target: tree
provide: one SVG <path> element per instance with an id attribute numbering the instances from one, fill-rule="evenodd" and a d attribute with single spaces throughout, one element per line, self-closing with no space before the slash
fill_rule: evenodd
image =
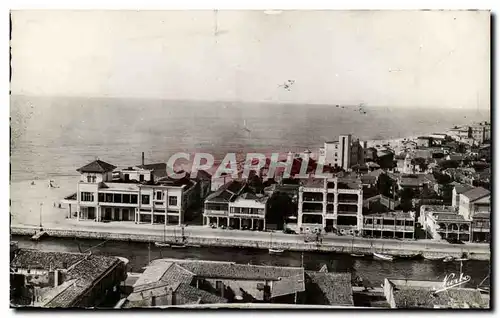
<path id="1" fill-rule="evenodd" d="M 269 206 L 268 211 L 266 214 L 266 224 L 276 224 L 278 229 L 283 229 L 283 224 L 287 218 L 291 216 L 296 215 L 296 205 L 292 203 L 292 198 L 288 195 L 286 193 L 278 192 L 269 199 Z"/>
<path id="2" fill-rule="evenodd" d="M 415 192 L 413 189 L 409 188 L 403 188 L 399 193 L 399 197 L 401 201 L 401 207 L 404 212 L 412 210 L 413 207 L 412 200 L 415 196 Z"/>
<path id="3" fill-rule="evenodd" d="M 395 184 L 395 183 L 387 174 L 383 173 L 381 173 L 377 181 L 377 186 L 379 194 L 381 194 L 387 197 L 392 197 L 393 195 L 393 188 Z"/>

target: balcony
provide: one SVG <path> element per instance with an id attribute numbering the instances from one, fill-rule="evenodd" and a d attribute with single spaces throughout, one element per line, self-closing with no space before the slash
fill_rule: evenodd
<path id="1" fill-rule="evenodd" d="M 356 215 L 359 213 L 356 211 L 340 210 L 338 210 L 337 213 L 339 215 Z"/>
<path id="2" fill-rule="evenodd" d="M 209 215 L 220 216 L 224 216 L 228 215 L 228 210 L 216 210 L 204 209 L 204 212 L 203 212 L 205 216 L 211 216 Z"/>

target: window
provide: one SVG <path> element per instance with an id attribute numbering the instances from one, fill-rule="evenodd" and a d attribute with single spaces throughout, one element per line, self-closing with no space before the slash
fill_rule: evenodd
<path id="1" fill-rule="evenodd" d="M 92 182 L 91 179 L 92 181 L 92 177 L 91 176 L 87 176 L 87 181 L 88 183 Z"/>
<path id="2" fill-rule="evenodd" d="M 123 203 L 130 203 L 130 195 L 128 194 L 123 194 Z"/>
<path id="3" fill-rule="evenodd" d="M 136 194 L 132 194 L 131 196 L 131 200 L 130 203 L 135 204 L 137 204 L 138 200 L 137 201 L 138 197 Z"/>
<path id="4" fill-rule="evenodd" d="M 112 201 L 115 203 L 122 203 L 122 195 L 120 194 L 114 194 L 113 197 L 114 200 Z"/>
<path id="5" fill-rule="evenodd" d="M 98 196 L 98 202 L 105 202 L 105 194 L 103 193 L 99 193 Z"/>
<path id="6" fill-rule="evenodd" d="M 140 174 L 139 179 L 140 182 L 143 182 L 144 180 L 144 175 L 142 174 Z"/>
<path id="7" fill-rule="evenodd" d="M 150 204 L 150 196 L 148 195 L 141 195 L 142 198 L 141 199 L 142 204 Z"/>
<path id="8" fill-rule="evenodd" d="M 177 197 L 175 196 L 169 196 L 168 201 L 170 206 L 177 206 Z"/>
<path id="9" fill-rule="evenodd" d="M 81 201 L 90 202 L 94 201 L 94 194 L 90 192 L 81 192 Z"/>
<path id="10" fill-rule="evenodd" d="M 156 194 L 156 200 L 161 200 L 162 198 L 162 192 L 161 191 L 157 191 Z"/>
<path id="11" fill-rule="evenodd" d="M 109 202 L 109 203 L 113 202 L 113 194 L 109 193 L 106 193 L 105 196 L 105 202 Z"/>
<path id="12" fill-rule="evenodd" d="M 95 183 L 96 181 L 96 176 L 92 176 L 92 182 Z"/>

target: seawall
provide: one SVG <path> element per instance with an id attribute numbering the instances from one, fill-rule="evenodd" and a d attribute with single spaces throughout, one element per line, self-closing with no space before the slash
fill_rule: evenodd
<path id="1" fill-rule="evenodd" d="M 272 248 L 283 249 L 293 251 L 301 251 L 370 254 L 374 252 L 392 255 L 404 255 L 421 253 L 424 257 L 444 257 L 449 256 L 460 257 L 467 252 L 469 259 L 490 260 L 490 251 L 488 247 L 469 244 L 457 245 L 449 245 L 444 247 L 417 241 L 402 241 L 397 244 L 387 244 L 383 239 L 355 239 L 339 242 L 330 242 L 326 240 L 321 244 L 314 242 L 286 241 L 276 238 L 273 242 Z M 144 242 L 159 242 L 174 243 L 176 239 L 172 236 L 167 236 L 151 234 L 117 233 L 98 231 L 70 229 L 59 229 L 43 228 L 47 235 L 52 237 L 107 240 Z M 205 237 L 201 235 L 190 235 L 187 240 L 187 244 L 199 245 L 203 247 L 235 247 L 265 249 L 270 248 L 270 243 L 267 239 L 259 238 L 249 238 L 227 237 L 223 238 Z M 39 228 L 16 226 L 11 228 L 11 235 L 27 235 L 32 236 L 39 232 Z"/>

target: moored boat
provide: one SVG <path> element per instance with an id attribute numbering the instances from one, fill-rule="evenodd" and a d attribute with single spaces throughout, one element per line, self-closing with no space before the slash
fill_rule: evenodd
<path id="1" fill-rule="evenodd" d="M 281 254 L 285 251 L 283 249 L 269 248 L 269 254 Z"/>
<path id="2" fill-rule="evenodd" d="M 364 254 L 356 253 L 351 253 L 350 255 L 353 257 L 365 257 L 365 255 Z"/>
<path id="3" fill-rule="evenodd" d="M 173 243 L 169 246 L 172 248 L 186 248 L 187 246 L 186 244 L 182 243 Z"/>
<path id="4" fill-rule="evenodd" d="M 425 256 L 423 257 L 427 260 L 431 260 L 436 261 L 444 260 L 446 258 L 443 256 Z"/>
<path id="5" fill-rule="evenodd" d="M 394 260 L 394 257 L 390 255 L 377 253 L 373 253 L 374 257 L 379 259 L 384 260 L 390 261 Z"/>
<path id="6" fill-rule="evenodd" d="M 448 256 L 444 258 L 443 261 L 444 262 L 450 262 L 454 260 L 454 257 L 450 256 Z"/>
<path id="7" fill-rule="evenodd" d="M 170 247 L 170 244 L 169 243 L 161 242 L 156 242 L 153 244 L 157 247 Z"/>

